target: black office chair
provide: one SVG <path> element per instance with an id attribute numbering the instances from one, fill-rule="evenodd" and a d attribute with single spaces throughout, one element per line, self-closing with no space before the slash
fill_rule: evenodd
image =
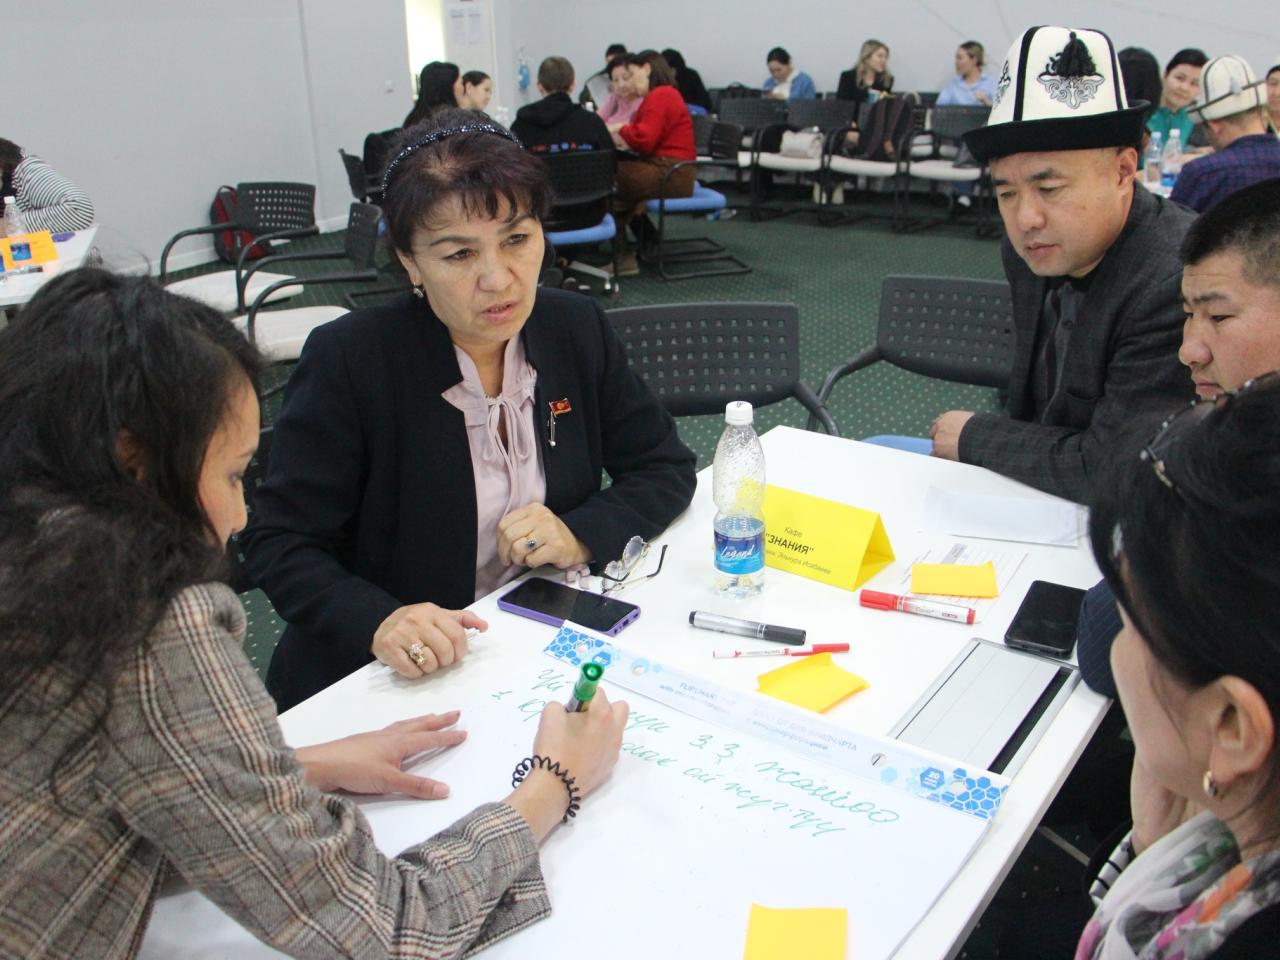
<path id="1" fill-rule="evenodd" d="M 748 400 L 759 408 L 794 396 L 829 435 L 840 436 L 839 428 L 827 409 L 800 376 L 799 311 L 795 305 L 782 303 L 722 302 L 657 305 L 610 310 L 606 313 L 624 345 L 632 366 L 673 416 L 723 413 L 727 401 Z"/>
<path id="2" fill-rule="evenodd" d="M 380 185 L 385 169 L 392 156 L 392 149 L 401 137 L 402 131 L 399 127 L 381 131 L 372 132 L 366 135 L 362 148 L 362 163 L 366 176 Z"/>
<path id="3" fill-rule="evenodd" d="M 279 289 L 303 284 L 369 282 L 378 278 L 375 262 L 379 238 L 380 208 L 371 204 L 352 203 L 342 250 L 291 254 L 284 254 L 272 259 L 311 262 L 346 259 L 353 269 L 304 277 L 286 277 L 269 285 L 256 297 L 245 315 L 233 320 L 270 361 L 281 363 L 297 360 L 307 337 L 315 328 L 349 312 L 345 305 L 329 304 L 298 308 L 263 311 L 263 307 Z"/>
<path id="4" fill-rule="evenodd" d="M 613 272 L 574 260 L 565 268 L 602 279 L 604 293 L 615 292 L 618 255 L 617 229 L 612 213 L 612 201 L 615 191 L 616 157 L 613 150 L 593 150 L 547 154 L 543 158 L 548 170 L 552 193 L 552 209 L 543 225 L 549 240 L 560 250 L 610 241 Z"/>
<path id="5" fill-rule="evenodd" d="M 753 269 L 726 250 L 723 245 L 708 236 L 691 237 L 669 240 L 666 236 L 667 220 L 672 214 L 715 215 L 728 208 L 727 197 L 695 180 L 692 196 L 685 198 L 667 198 L 669 180 L 676 171 L 691 164 L 700 167 L 716 166 L 737 167 L 738 144 L 741 140 L 741 128 L 733 124 L 718 121 L 712 127 L 708 141 L 709 155 L 692 161 L 680 161 L 668 167 L 660 181 L 658 198 L 646 202 L 645 211 L 658 217 L 656 244 L 652 257 L 663 280 L 680 280 L 701 277 L 750 273 Z"/>
<path id="6" fill-rule="evenodd" d="M 816 399 L 826 406 L 838 381 L 881 360 L 908 371 L 952 382 L 1007 389 L 1013 359 L 1014 331 L 1011 291 L 1007 282 L 956 278 L 890 275 L 882 283 L 879 317 L 875 343 L 827 373 Z"/>
<path id="7" fill-rule="evenodd" d="M 274 427 L 266 426 L 260 430 L 258 446 L 244 473 L 242 482 L 245 502 L 248 515 L 252 517 L 255 507 L 256 494 L 259 487 L 265 479 L 268 471 Z M 244 565 L 244 556 L 238 533 L 230 539 L 228 546 L 228 559 L 231 568 L 229 582 L 233 589 L 238 593 L 243 593 L 255 588 L 256 584 L 249 575 Z"/>
<path id="8" fill-rule="evenodd" d="M 339 152 L 353 197 L 359 202 L 366 203 L 380 204 L 382 195 L 381 184 L 381 177 L 369 174 L 365 169 L 362 159 L 339 148 Z"/>
<path id="9" fill-rule="evenodd" d="M 831 152 L 832 145 L 827 141 L 838 135 L 841 139 L 853 121 L 858 106 L 854 102 L 835 99 L 801 100 L 788 103 L 785 118 L 758 129 L 752 139 L 751 166 L 751 216 L 753 221 L 788 215 L 806 208 L 793 206 L 766 209 L 761 206 L 764 180 L 774 173 L 789 173 L 797 175 L 819 175 L 825 164 L 825 155 Z M 822 135 L 812 156 L 788 156 L 780 153 L 785 132 L 810 131 L 815 130 Z"/>
<path id="10" fill-rule="evenodd" d="M 957 165 L 957 160 L 966 155 L 962 149 L 964 134 L 984 126 L 991 110 L 985 106 L 945 105 L 931 107 L 927 131 L 932 139 L 932 148 L 930 157 L 921 159 L 908 155 L 907 177 L 937 183 L 969 183 L 975 185 L 975 196 L 979 215 L 976 231 L 980 236 L 990 233 L 989 221 L 988 184 L 986 166 L 976 161 Z M 907 218 L 908 228 L 917 229 L 943 223 L 946 219 L 914 220 Z"/>
<path id="11" fill-rule="evenodd" d="M 242 182 L 236 186 L 236 203 L 229 223 L 209 224 L 182 230 L 168 240 L 160 257 L 159 279 L 163 282 L 166 276 L 168 258 L 174 246 L 186 237 L 227 232 L 234 238 L 237 261 L 233 270 L 207 274 L 168 284 L 167 288 L 173 292 L 192 297 L 224 313 L 244 312 L 247 301 L 255 299 L 264 289 L 290 277 L 263 272 L 261 267 L 283 259 L 278 255 L 269 255 L 252 261 L 247 258 L 255 246 L 283 239 L 297 239 L 318 234 L 314 211 L 315 188 L 312 184 L 285 182 Z M 278 287 L 275 299 L 292 295 L 283 287 Z M 252 243 L 240 243 L 242 233 L 250 234 Z"/>

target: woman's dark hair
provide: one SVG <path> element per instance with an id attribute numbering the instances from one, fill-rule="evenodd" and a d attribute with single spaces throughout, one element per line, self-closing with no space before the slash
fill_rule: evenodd
<path id="1" fill-rule="evenodd" d="M 0 138 L 0 198 L 12 195 L 14 191 L 12 186 L 13 172 L 22 161 L 22 150 L 20 146 L 6 139 Z"/>
<path id="2" fill-rule="evenodd" d="M 1260 692 L 1275 719 L 1280 720 L 1280 620 L 1275 615 L 1275 600 L 1280 591 L 1280 379 L 1272 376 L 1202 415 L 1204 409 L 1183 413 L 1163 439 L 1169 444 L 1161 454 L 1172 490 L 1156 473 L 1151 462 L 1132 453 L 1119 459 L 1097 502 L 1091 506 L 1090 531 L 1095 557 L 1109 585 L 1150 649 L 1153 658 L 1182 686 L 1196 690 L 1223 676 L 1241 677 Z M 1273 749 L 1258 801 L 1273 797 L 1280 786 L 1280 741 Z"/>
<path id="3" fill-rule="evenodd" d="M 766 56 L 766 62 L 777 62 L 788 66 L 791 62 L 791 57 L 789 53 L 785 48 L 779 47 L 775 47 L 770 50 Z"/>
<path id="4" fill-rule="evenodd" d="M 1159 104 L 1162 91 L 1162 80 L 1158 62 L 1151 52 L 1143 48 L 1127 47 L 1118 52 L 1117 57 L 1127 101 L 1132 106 L 1141 101 L 1148 103 L 1148 115 Z"/>
<path id="5" fill-rule="evenodd" d="M 662 55 L 655 50 L 647 49 L 635 54 L 628 54 L 626 58 L 628 63 L 635 66 L 649 65 L 650 69 L 650 76 L 649 81 L 651 89 L 662 86 L 676 86 L 676 78 L 674 70 Z"/>
<path id="6" fill-rule="evenodd" d="M 661 55 L 678 75 L 683 70 L 687 68 L 686 60 L 679 51 L 671 48 L 667 48 L 661 51 Z"/>
<path id="7" fill-rule="evenodd" d="M 418 97 L 413 108 L 404 120 L 403 128 L 407 128 L 423 121 L 439 110 L 458 106 L 454 91 L 454 85 L 460 77 L 460 69 L 454 63 L 434 61 L 423 67 L 420 75 Z"/>
<path id="8" fill-rule="evenodd" d="M 482 71 L 474 70 L 462 74 L 461 77 L 464 86 L 477 86 L 481 84 L 485 81 L 491 79 L 490 75 Z"/>
<path id="9" fill-rule="evenodd" d="M 96 731 L 109 709 L 114 676 L 124 661 L 144 646 L 173 596 L 184 587 L 225 576 L 226 556 L 199 501 L 199 480 L 208 446 L 242 384 L 257 385 L 261 363 L 258 353 L 231 322 L 207 306 L 167 292 L 153 281 L 84 267 L 53 278 L 0 334 L 0 664 L 0 712 L 20 708 L 21 692 L 34 682 L 94 711 Z M 41 704 L 53 724 L 65 703 Z M 134 446 L 122 451 L 122 437 Z"/>
<path id="10" fill-rule="evenodd" d="M 510 220 L 527 213 L 542 221 L 549 211 L 551 194 L 547 170 L 542 160 L 526 152 L 518 142 L 498 133 L 476 131 L 453 133 L 423 147 L 400 161 L 387 184 L 382 206 L 392 247 L 407 254 L 411 250 L 414 233 L 422 225 L 430 222 L 444 204 L 456 198 L 469 216 L 495 218 L 505 199 Z M 482 123 L 505 133 L 505 129 L 475 111 L 454 108 L 440 111 L 427 120 L 403 131 L 392 156 L 399 157 L 406 148 L 438 132 Z"/>
<path id="11" fill-rule="evenodd" d="M 965 41 L 959 45 L 960 49 L 964 49 L 974 60 L 976 65 L 980 68 L 985 65 L 985 50 L 982 44 L 976 41 Z"/>
<path id="12" fill-rule="evenodd" d="M 625 54 L 609 60 L 605 69 L 605 74 L 609 79 L 613 79 L 613 73 L 615 69 L 628 65 L 628 58 Z"/>
<path id="13" fill-rule="evenodd" d="M 1208 61 L 1208 56 L 1201 50 L 1197 48 L 1186 48 L 1175 53 L 1165 66 L 1164 74 L 1167 75 L 1180 65 L 1186 65 L 1203 68 Z"/>

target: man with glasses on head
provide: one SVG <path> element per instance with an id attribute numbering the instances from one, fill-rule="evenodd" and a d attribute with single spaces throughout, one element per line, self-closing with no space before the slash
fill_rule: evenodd
<path id="1" fill-rule="evenodd" d="M 1003 249 L 1004 267 L 1013 291 L 1014 349 L 1006 415 L 954 410 L 941 414 L 930 429 L 934 456 L 976 464 L 1064 498 L 1086 503 L 1132 417 L 1191 396 L 1176 357 L 1180 321 L 1177 248 L 1194 215 L 1149 193 L 1135 180 L 1147 103 L 1127 104 L 1110 39 L 1097 31 L 1056 27 L 1030 28 L 1011 48 L 999 73 L 989 123 L 964 137 L 977 159 L 987 161 L 1007 236 Z"/>
<path id="2" fill-rule="evenodd" d="M 1280 369 L 1280 177 L 1235 192 L 1197 220 L 1185 237 L 1181 252 L 1183 267 L 1181 287 L 1186 318 L 1179 358 L 1188 369 L 1197 394 L 1204 401 L 1240 390 L 1246 383 Z M 1117 694 L 1109 663 L 1110 644 L 1121 627 L 1113 596 L 1103 583 L 1088 592 L 1081 610 L 1077 652 L 1082 677 L 1093 690 L 1113 698 Z"/>

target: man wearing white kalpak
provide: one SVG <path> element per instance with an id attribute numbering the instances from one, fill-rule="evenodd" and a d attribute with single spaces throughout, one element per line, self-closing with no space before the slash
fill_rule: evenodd
<path id="1" fill-rule="evenodd" d="M 1110 38 L 1094 30 L 1037 26 L 1026 31 L 1010 48 L 998 78 L 992 112 L 985 127 L 964 135 L 971 152 L 988 166 L 1006 234 L 1001 251 L 1013 298 L 1015 345 L 1005 414 L 946 411 L 930 427 L 934 456 L 980 465 L 1058 496 L 1087 503 L 1104 465 L 1116 454 L 1124 429 L 1136 416 L 1162 411 L 1192 396 L 1177 356 L 1181 327 L 1179 243 L 1195 215 L 1148 192 L 1136 179 L 1146 102 L 1127 103 Z"/>

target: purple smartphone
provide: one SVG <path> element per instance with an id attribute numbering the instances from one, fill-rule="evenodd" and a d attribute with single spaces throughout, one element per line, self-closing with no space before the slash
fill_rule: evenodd
<path id="1" fill-rule="evenodd" d="M 567 621 L 608 636 L 615 636 L 640 615 L 640 608 L 634 604 L 577 589 L 542 578 L 532 578 L 522 582 L 497 601 L 499 609 L 558 627 Z"/>

